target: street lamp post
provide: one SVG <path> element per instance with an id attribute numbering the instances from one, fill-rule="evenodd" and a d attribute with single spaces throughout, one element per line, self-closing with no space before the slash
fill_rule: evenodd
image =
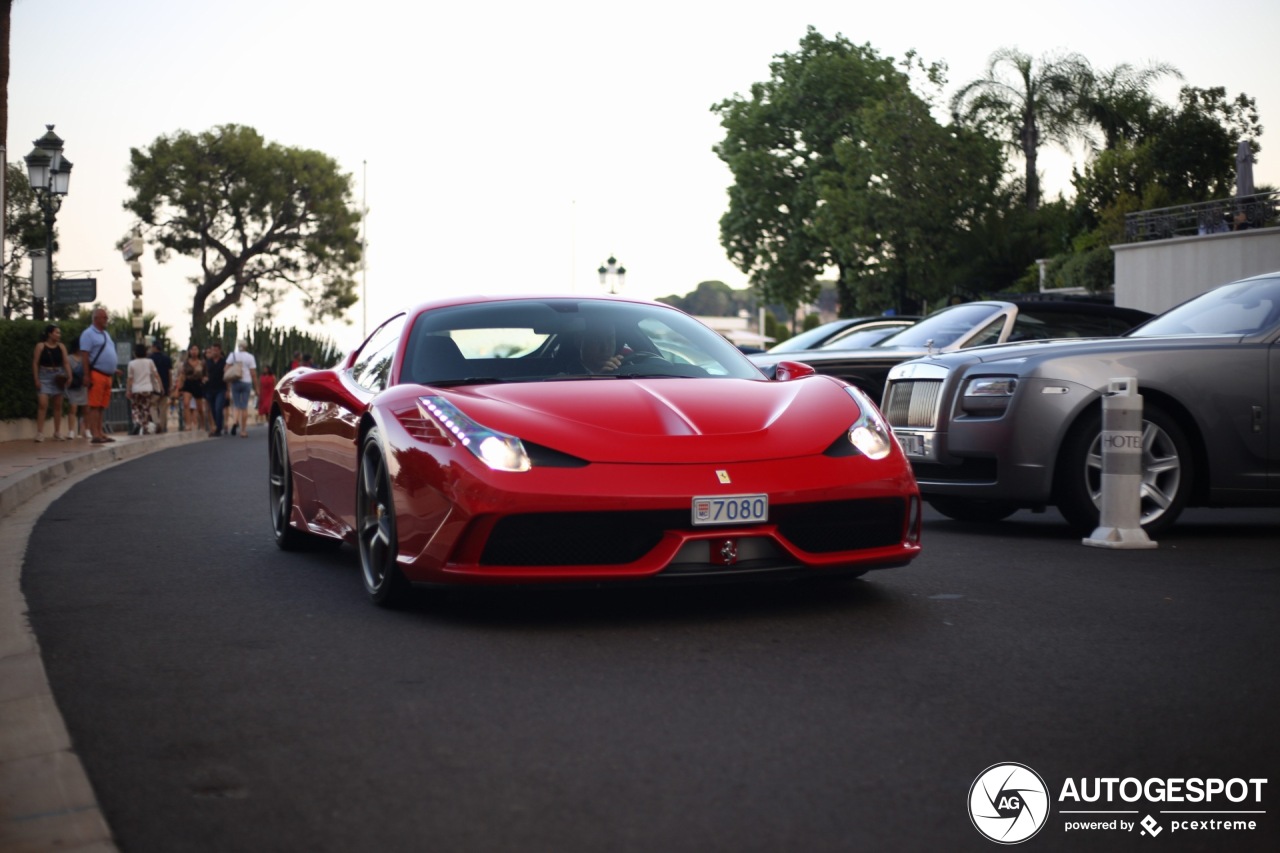
<path id="1" fill-rule="evenodd" d="M 63 140 L 54 133 L 54 125 L 49 124 L 45 135 L 34 141 L 35 148 L 25 157 L 30 185 L 36 196 L 37 202 L 44 215 L 46 245 L 45 249 L 46 271 L 42 297 L 36 281 L 32 280 L 33 296 L 33 317 L 38 320 L 45 319 L 44 302 L 53 300 L 53 258 L 54 226 L 63 198 L 68 192 L 72 163 L 63 156 Z"/>
<path id="2" fill-rule="evenodd" d="M 599 280 L 602 287 L 608 286 L 610 294 L 617 294 L 621 290 L 625 283 L 626 269 L 618 263 L 615 257 L 610 256 L 604 265 L 598 268 Z"/>

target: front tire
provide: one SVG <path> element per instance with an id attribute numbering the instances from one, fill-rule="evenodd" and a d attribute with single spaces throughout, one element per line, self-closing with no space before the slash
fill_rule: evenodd
<path id="1" fill-rule="evenodd" d="M 1189 442 L 1179 423 L 1157 406 L 1147 405 L 1143 414 L 1142 439 L 1142 481 L 1140 493 L 1140 525 L 1150 535 L 1171 527 L 1188 503 L 1194 475 L 1194 463 Z M 1099 410 L 1086 417 L 1065 440 L 1059 460 L 1058 477 L 1058 509 L 1072 526 L 1087 533 L 1097 528 L 1100 516 L 1102 480 L 1101 417 Z"/>
<path id="2" fill-rule="evenodd" d="M 369 430 L 362 442 L 357 477 L 356 528 L 362 576 L 366 592 L 374 604 L 385 607 L 396 607 L 406 603 L 411 589 L 397 565 L 398 548 L 393 497 L 390 478 L 378 428 Z"/>
<path id="3" fill-rule="evenodd" d="M 269 503 L 274 539 L 278 547 L 287 551 L 300 550 L 306 546 L 310 537 L 290 524 L 293 505 L 293 479 L 287 444 L 287 428 L 282 415 L 276 415 L 271 422 L 269 444 Z"/>

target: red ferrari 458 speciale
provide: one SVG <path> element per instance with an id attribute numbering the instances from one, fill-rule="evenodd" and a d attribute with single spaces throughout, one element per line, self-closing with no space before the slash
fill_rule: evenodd
<path id="1" fill-rule="evenodd" d="M 657 303 L 612 297 L 562 297 L 470 297 L 428 303 L 388 319 L 334 369 L 292 371 L 278 383 L 272 405 L 269 468 L 271 521 L 280 548 L 349 541 L 357 547 L 367 594 L 378 605 L 402 602 L 411 585 L 582 583 L 850 576 L 907 563 L 920 553 L 920 497 L 909 466 L 876 406 L 858 388 L 785 361 L 768 378 L 721 335 L 677 309 Z"/>

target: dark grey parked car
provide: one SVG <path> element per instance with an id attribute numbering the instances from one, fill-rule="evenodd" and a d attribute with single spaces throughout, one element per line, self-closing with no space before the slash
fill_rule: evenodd
<path id="1" fill-rule="evenodd" d="M 748 358 L 770 376 L 780 361 L 798 361 L 812 366 L 818 373 L 836 376 L 860 388 L 875 400 L 881 400 L 888 371 L 897 364 L 931 353 L 945 352 L 1001 342 L 1062 337 L 1090 337 L 1120 334 L 1151 317 L 1148 312 L 1096 303 L 1056 301 L 982 301 L 961 304 L 942 309 L 869 348 L 857 349 L 822 349 L 788 353 L 774 350 Z"/>
<path id="2" fill-rule="evenodd" d="M 1144 402 L 1142 524 L 1150 533 L 1168 527 L 1186 506 L 1280 506 L 1280 276 L 1279 272 L 1226 285 L 1200 295 L 1117 339 L 1010 344 L 929 357 L 901 364 L 890 373 L 883 409 L 911 461 L 922 493 L 939 512 L 960 520 L 1000 520 L 1020 508 L 1040 509 L 1054 504 L 1071 524 L 1086 531 L 1097 526 L 1101 473 L 1100 438 L 1101 395 L 1112 378 L 1135 376 Z"/>

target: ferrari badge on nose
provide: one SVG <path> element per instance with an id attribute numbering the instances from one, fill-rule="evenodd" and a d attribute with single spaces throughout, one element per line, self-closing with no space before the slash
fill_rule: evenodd
<path id="1" fill-rule="evenodd" d="M 737 541 L 732 539 L 727 539 L 717 543 L 711 543 L 711 562 L 716 565 L 730 566 L 736 564 L 738 557 L 738 548 Z"/>

